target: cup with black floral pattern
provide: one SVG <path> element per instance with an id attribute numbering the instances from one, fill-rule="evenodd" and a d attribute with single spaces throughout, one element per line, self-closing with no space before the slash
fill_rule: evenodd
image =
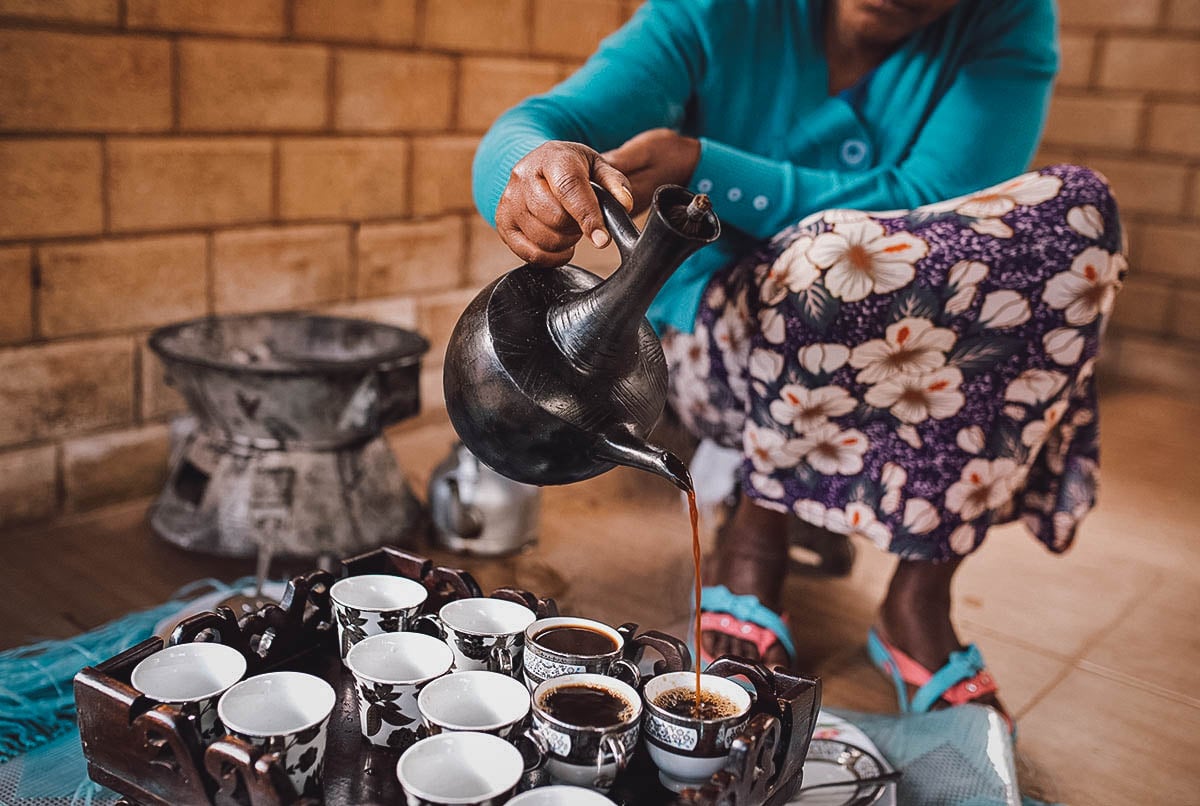
<path id="1" fill-rule="evenodd" d="M 225 732 L 217 719 L 217 703 L 221 694 L 244 677 L 247 666 L 245 657 L 237 650 L 227 645 L 211 642 L 190 642 L 167 647 L 149 656 L 137 664 L 131 675 L 131 685 L 151 699 L 175 705 L 196 727 L 203 742 L 210 742 Z"/>
<path id="2" fill-rule="evenodd" d="M 337 624 L 341 657 L 344 661 L 351 647 L 368 636 L 386 633 L 406 631 L 429 594 L 422 584 L 408 578 L 386 574 L 368 574 L 347 577 L 336 582 L 330 589 L 330 595 Z"/>
<path id="3" fill-rule="evenodd" d="M 233 686 L 218 701 L 218 715 L 228 732 L 270 753 L 276 753 L 298 795 L 320 797 L 322 790 L 322 775 L 329 719 L 336 701 L 334 689 L 325 681 L 313 675 L 291 671 L 258 674 Z"/>
<path id="4" fill-rule="evenodd" d="M 367 637 L 352 647 L 345 659 L 346 665 L 354 675 L 359 706 L 361 732 L 365 739 L 375 745 L 403 750 L 416 741 L 421 719 L 418 697 L 426 685 L 450 672 L 454 657 L 447 643 L 420 633 L 385 633 Z"/>

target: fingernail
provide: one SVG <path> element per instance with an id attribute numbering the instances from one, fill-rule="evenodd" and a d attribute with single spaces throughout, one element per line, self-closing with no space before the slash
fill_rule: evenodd
<path id="1" fill-rule="evenodd" d="M 595 229 L 591 234 L 590 239 L 597 248 L 604 248 L 609 242 L 609 237 L 607 233 L 600 229 Z"/>
<path id="2" fill-rule="evenodd" d="M 623 198 L 623 203 L 628 207 L 632 207 L 633 202 L 633 198 L 631 194 L 628 190 L 623 187 L 619 188 L 619 189 Z"/>

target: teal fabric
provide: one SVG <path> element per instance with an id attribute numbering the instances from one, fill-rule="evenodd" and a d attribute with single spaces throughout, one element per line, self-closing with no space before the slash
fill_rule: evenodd
<path id="1" fill-rule="evenodd" d="M 723 613 L 728 614 L 738 620 L 751 623 L 768 630 L 773 633 L 790 658 L 794 660 L 796 656 L 794 644 L 787 626 L 779 614 L 764 605 L 753 595 L 736 595 L 723 585 L 702 588 L 701 605 L 702 612 Z"/>
<path id="2" fill-rule="evenodd" d="M 879 66 L 852 99 L 827 95 L 828 74 L 820 37 L 823 0 L 650 0 L 572 76 L 544 95 L 532 97 L 500 117 L 480 143 L 474 162 L 473 189 L 478 210 L 494 225 L 497 204 L 514 165 L 535 147 L 554 139 L 583 142 L 601 151 L 615 148 L 639 132 L 666 126 L 701 140 L 701 157 L 690 182 L 691 190 L 709 193 L 725 230 L 721 239 L 684 262 L 660 293 L 649 313 L 652 324 L 690 332 L 704 287 L 714 272 L 809 213 L 835 207 L 882 210 L 914 207 L 974 191 L 1022 172 L 1032 156 L 1043 124 L 1058 60 L 1054 0 L 963 0 L 937 22 L 913 35 Z"/>
<path id="3" fill-rule="evenodd" d="M 71 639 L 46 641 L 0 652 L 0 762 L 42 745 L 73 728 L 75 713 L 73 678 L 82 667 L 99 663 L 138 643 L 151 635 L 158 621 L 179 610 L 188 602 L 207 592 L 240 589 L 248 580 L 233 583 L 238 588 L 230 588 L 215 580 L 201 580 L 178 590 L 169 602 L 144 611 L 133 613 Z"/>
<path id="4" fill-rule="evenodd" d="M 828 711 L 853 723 L 868 736 L 891 765 L 904 773 L 897 785 L 897 802 L 903 804 L 955 804 L 959 806 L 1006 806 L 1017 796 L 1025 806 L 1044 806 L 1043 802 L 1031 796 L 1019 796 L 1012 744 L 998 715 L 988 707 L 969 704 L 922 714 L 872 714 L 833 709 Z"/>

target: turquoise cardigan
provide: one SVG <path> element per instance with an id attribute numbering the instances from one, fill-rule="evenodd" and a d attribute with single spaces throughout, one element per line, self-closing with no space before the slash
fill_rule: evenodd
<path id="1" fill-rule="evenodd" d="M 550 139 L 578 141 L 604 152 L 649 128 L 670 127 L 701 140 L 701 154 L 689 187 L 710 194 L 725 231 L 718 243 L 697 253 L 679 268 L 659 294 L 648 315 L 655 327 L 691 331 L 703 290 L 712 274 L 772 235 L 813 212 L 835 206 L 872 210 L 907 208 L 964 194 L 1018 174 L 1029 164 L 1043 125 L 1058 59 L 1054 0 L 963 0 L 939 20 L 909 38 L 854 91 L 830 97 L 821 33 L 822 0 L 649 0 L 622 29 L 609 36 L 581 69 L 546 94 L 529 98 L 500 117 L 480 143 L 473 165 L 473 193 L 480 212 L 494 225 L 497 204 L 516 161 Z"/>

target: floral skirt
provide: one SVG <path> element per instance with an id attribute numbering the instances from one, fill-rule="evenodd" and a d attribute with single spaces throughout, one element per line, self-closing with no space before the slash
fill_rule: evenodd
<path id="1" fill-rule="evenodd" d="M 1095 503 L 1098 465 L 1098 409 L 1092 372 L 1102 333 L 1126 268 L 1116 205 L 1104 177 L 1079 166 L 1059 164 L 965 197 L 912 210 L 875 213 L 833 209 L 818 213 L 776 235 L 757 252 L 715 275 L 706 291 L 692 335 L 668 331 L 663 343 L 671 369 L 670 402 L 690 431 L 743 451 L 742 488 L 755 502 L 835 532 L 861 535 L 905 558 L 939 561 L 973 552 L 991 525 L 1019 519 L 1046 547 L 1059 553 L 1071 545 L 1079 521 Z"/>

